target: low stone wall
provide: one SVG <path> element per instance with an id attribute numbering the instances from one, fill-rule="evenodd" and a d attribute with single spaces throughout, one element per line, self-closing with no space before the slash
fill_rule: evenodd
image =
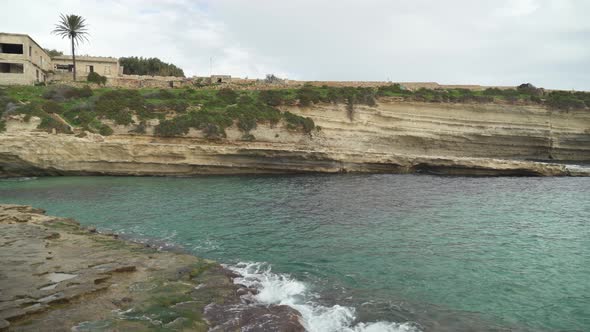
<path id="1" fill-rule="evenodd" d="M 421 88 L 434 89 L 454 88 L 455 89 L 465 89 L 478 91 L 493 87 L 494 88 L 505 89 L 516 88 L 513 86 L 492 86 L 470 85 L 444 85 L 434 82 L 398 82 L 376 81 L 312 81 L 284 80 L 280 82 L 272 83 L 268 83 L 263 79 L 253 79 L 232 77 L 230 82 L 209 84 L 209 78 L 197 77 L 188 78 L 168 76 L 126 75 L 120 75 L 118 76 L 107 76 L 106 87 L 112 87 L 136 89 L 141 88 L 156 88 L 160 89 L 175 88 L 195 88 L 218 89 L 226 87 L 238 90 L 260 90 L 298 88 L 308 85 L 319 87 L 325 86 L 332 87 L 367 87 L 376 88 L 393 84 L 399 84 L 410 90 L 417 90 Z M 72 77 L 71 73 L 56 73 L 51 77 L 51 81 L 55 83 L 63 83 L 72 84 Z M 86 80 L 87 74 L 83 73 L 78 75 L 78 79 L 75 86 L 87 84 Z"/>

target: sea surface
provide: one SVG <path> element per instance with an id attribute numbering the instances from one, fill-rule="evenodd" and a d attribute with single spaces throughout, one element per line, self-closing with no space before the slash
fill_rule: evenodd
<path id="1" fill-rule="evenodd" d="M 181 178 L 127 177 L 61 177 L 0 180 L 0 203 L 26 204 L 46 209 L 49 214 L 75 218 L 83 224 L 121 233 L 133 239 L 178 247 L 199 256 L 214 259 L 244 275 L 242 282 L 261 288 L 258 300 L 263 303 L 284 303 L 301 310 L 307 329 L 315 331 L 590 331 L 590 178 L 533 178 L 513 177 L 487 178 L 402 175 L 296 175 L 292 176 L 236 176 Z"/>

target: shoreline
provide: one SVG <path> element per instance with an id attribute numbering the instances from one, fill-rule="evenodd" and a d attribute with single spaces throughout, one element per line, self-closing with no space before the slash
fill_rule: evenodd
<path id="1" fill-rule="evenodd" d="M 187 329 L 201 331 L 221 331 L 229 329 L 253 328 L 259 331 L 304 331 L 299 311 L 285 305 L 260 305 L 253 300 L 256 289 L 234 283 L 234 279 L 241 277 L 218 263 L 174 250 L 157 250 L 150 244 L 144 244 L 121 238 L 113 233 L 98 233 L 94 227 L 81 227 L 76 220 L 45 215 L 45 211 L 28 206 L 0 204 L 0 244 L 3 248 L 0 256 L 2 283 L 0 295 L 0 331 L 33 331 L 44 329 L 80 331 L 95 327 L 148 330 L 155 329 Z"/>

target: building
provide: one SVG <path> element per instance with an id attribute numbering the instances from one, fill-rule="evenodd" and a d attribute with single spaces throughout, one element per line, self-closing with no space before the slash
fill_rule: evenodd
<path id="1" fill-rule="evenodd" d="M 10 85 L 14 84 L 25 85 L 30 85 L 48 80 L 48 76 L 52 68 L 51 58 L 40 45 L 27 35 L 22 34 L 0 33 L 0 85 Z"/>
<path id="2" fill-rule="evenodd" d="M 89 73 L 94 72 L 109 78 L 118 76 L 123 73 L 117 58 L 107 57 L 77 56 L 76 55 L 77 79 L 85 80 Z M 74 67 L 73 63 L 72 56 L 56 56 L 52 58 L 53 70 L 57 78 L 66 78 L 72 76 L 73 68 Z"/>
<path id="3" fill-rule="evenodd" d="M 0 85 L 31 85 L 52 80 L 65 81 L 72 80 L 73 63 L 72 56 L 60 56 L 50 57 L 45 50 L 28 35 L 8 33 L 0 33 Z M 77 80 L 85 80 L 89 73 L 95 72 L 110 79 L 122 75 L 122 69 L 117 58 L 107 57 L 76 56 Z"/>
<path id="4" fill-rule="evenodd" d="M 231 83 L 231 76 L 229 75 L 211 75 L 210 78 L 209 82 L 210 84 L 214 84 Z"/>

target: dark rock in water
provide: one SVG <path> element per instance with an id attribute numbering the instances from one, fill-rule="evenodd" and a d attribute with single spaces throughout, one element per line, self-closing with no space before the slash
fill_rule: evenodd
<path id="1" fill-rule="evenodd" d="M 268 306 L 258 305 L 238 305 L 226 306 L 215 304 L 210 304 L 205 309 L 205 316 L 211 325 L 210 331 L 231 331 L 236 330 L 262 332 L 280 331 L 287 332 L 293 332 L 306 331 L 300 321 L 300 314 L 297 310 L 285 305 L 272 305 Z"/>
<path id="2" fill-rule="evenodd" d="M 239 296 L 243 296 L 249 294 L 253 295 L 257 295 L 258 294 L 258 290 L 254 288 L 242 287 L 237 290 L 236 293 Z"/>

